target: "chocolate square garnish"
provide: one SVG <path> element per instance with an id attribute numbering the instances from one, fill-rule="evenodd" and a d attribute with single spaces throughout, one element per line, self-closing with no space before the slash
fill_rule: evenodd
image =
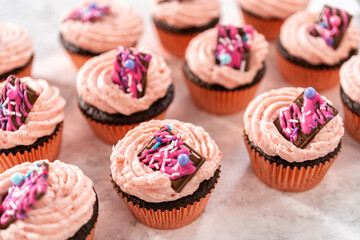
<path id="1" fill-rule="evenodd" d="M 39 96 L 37 92 L 30 87 L 24 83 L 18 78 L 16 76 L 10 75 L 7 80 L 7 82 L 2 90 L 0 98 L 0 121 L 1 125 L 0 128 L 4 130 L 13 131 L 17 130 L 24 124 L 29 112 L 34 105 Z"/>
<path id="2" fill-rule="evenodd" d="M 344 10 L 325 5 L 321 13 L 318 17 L 314 25 L 310 30 L 310 34 L 315 37 L 322 37 L 328 45 L 334 49 L 337 49 L 340 44 L 343 37 L 352 19 L 352 15 Z"/>
<path id="3" fill-rule="evenodd" d="M 305 112 L 304 107 L 304 96 L 305 90 L 295 99 L 293 103 L 297 106 L 292 107 L 291 106 L 281 109 L 280 116 L 275 119 L 274 124 L 283 137 L 290 141 L 296 146 L 303 149 L 310 143 L 319 131 L 339 113 L 338 110 L 328 103 L 326 102 L 326 106 L 320 106 L 320 102 L 316 102 L 315 109 L 316 115 L 310 115 L 313 114 L 308 112 L 310 111 Z M 305 134 L 304 129 L 301 124 L 301 119 L 294 117 L 294 112 L 296 111 L 296 107 L 300 111 L 303 121 L 308 115 L 314 116 L 319 118 L 323 116 L 324 123 L 320 124 L 319 119 L 313 122 L 309 124 L 310 132 Z M 287 136 L 281 125 L 280 121 L 280 117 L 284 117 L 286 124 L 287 122 L 284 116 L 284 111 L 290 111 L 290 116 L 293 118 L 289 119 L 293 126 L 293 131 L 291 134 L 295 133 L 297 136 L 296 141 L 291 135 Z M 307 126 L 308 122 L 304 121 L 303 124 L 303 126 Z M 323 113 L 327 110 L 330 114 Z M 313 126 L 315 122 L 316 122 L 316 126 Z M 295 129 L 299 129 L 296 132 Z M 290 132 L 287 133 L 290 134 Z"/>
<path id="4" fill-rule="evenodd" d="M 253 31 L 252 27 L 248 25 L 243 28 L 238 28 L 231 25 L 218 25 L 217 27 L 218 31 L 217 42 L 215 50 L 215 60 L 217 65 L 223 65 L 231 67 L 238 70 L 244 71 L 248 71 L 249 67 L 250 57 L 250 46 L 253 39 Z M 246 28 L 246 30 L 243 29 Z"/>
<path id="5" fill-rule="evenodd" d="M 134 79 L 134 75 L 131 76 L 132 80 L 127 80 L 129 79 L 128 74 L 126 68 L 128 67 L 123 64 L 124 59 L 122 58 L 127 57 L 129 61 L 130 60 L 134 61 L 134 68 L 137 68 L 136 72 L 137 71 L 141 71 L 141 87 L 137 86 L 136 87 L 136 98 L 140 98 L 144 96 L 145 94 L 146 87 L 147 81 L 147 71 L 150 63 L 151 57 L 151 55 L 140 52 L 139 53 L 140 57 L 138 59 L 141 65 L 142 66 L 137 66 L 138 64 L 135 59 L 133 55 L 133 49 L 125 49 L 125 51 L 127 50 L 131 53 L 127 54 L 117 54 L 116 59 L 117 59 L 117 63 L 120 65 L 121 71 L 117 72 L 118 71 L 114 71 L 115 74 L 118 74 L 121 81 L 117 82 L 115 82 L 113 77 L 114 84 L 115 83 L 121 86 L 124 91 L 128 93 L 131 93 L 130 88 L 132 83 L 133 85 L 135 81 Z M 126 75 L 126 78 L 123 77 Z M 126 79 L 126 81 L 123 80 Z M 125 63 L 126 65 L 126 60 Z"/>
<path id="6" fill-rule="evenodd" d="M 182 176 L 173 180 L 170 179 L 171 183 L 171 186 L 174 190 L 175 191 L 179 193 L 191 179 L 196 173 L 198 170 L 203 164 L 206 161 L 204 157 L 187 144 L 184 141 L 184 147 L 188 149 L 190 153 L 189 159 L 191 160 L 193 165 L 196 169 L 192 174 Z M 143 161 L 144 159 L 140 160 L 142 155 L 146 150 L 150 150 L 151 152 L 155 154 L 157 152 L 153 150 L 153 148 L 157 143 L 155 135 L 148 143 L 146 146 L 138 155 L 140 161 Z M 159 130 L 160 131 L 165 131 L 171 136 L 175 136 L 175 134 L 170 130 L 165 127 L 164 127 Z M 158 144 L 158 148 L 171 145 L 173 141 L 168 141 L 170 142 Z M 161 168 L 155 169 L 151 168 L 155 171 L 157 171 Z M 149 166 L 149 162 L 143 164 Z M 154 164 L 158 162 L 154 161 Z"/>

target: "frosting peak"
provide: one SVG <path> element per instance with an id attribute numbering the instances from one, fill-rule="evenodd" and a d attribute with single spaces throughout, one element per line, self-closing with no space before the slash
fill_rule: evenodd
<path id="1" fill-rule="evenodd" d="M 354 101 L 360 103 L 360 57 L 359 55 L 355 55 L 341 66 L 340 72 L 340 76 L 341 86 L 345 93 Z"/>

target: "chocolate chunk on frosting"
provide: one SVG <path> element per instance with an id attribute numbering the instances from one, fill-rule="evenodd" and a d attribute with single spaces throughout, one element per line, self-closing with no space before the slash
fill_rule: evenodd
<path id="1" fill-rule="evenodd" d="M 139 161 L 143 163 L 155 171 L 159 171 L 171 179 L 171 186 L 176 192 L 180 192 L 195 174 L 205 161 L 205 158 L 187 144 L 182 141 L 179 134 L 174 134 L 170 126 L 166 125 L 158 131 L 154 133 L 154 136 L 142 151 L 138 155 Z"/>
<path id="2" fill-rule="evenodd" d="M 149 54 L 142 53 L 135 49 L 128 49 L 123 47 L 119 47 L 114 63 L 114 69 L 112 73 L 112 79 L 115 84 L 119 85 L 122 90 L 126 93 L 131 94 L 131 96 L 135 98 L 139 98 L 143 97 L 145 93 L 147 76 L 147 72 L 152 56 Z"/>
<path id="3" fill-rule="evenodd" d="M 218 25 L 217 27 L 218 33 L 217 42 L 215 50 L 215 57 L 217 65 L 221 65 L 228 66 L 241 71 L 246 71 L 249 69 L 250 55 L 250 50 L 252 42 L 254 38 L 254 31 L 251 25 L 246 25 L 242 28 L 237 28 L 231 25 Z"/>
<path id="4" fill-rule="evenodd" d="M 0 126 L 2 130 L 11 131 L 16 131 L 24 124 L 29 112 L 30 112 L 39 96 L 39 94 L 34 90 L 21 81 L 20 79 L 13 75 L 10 75 L 7 79 L 5 85 L 2 90 L 0 98 Z"/>
<path id="5" fill-rule="evenodd" d="M 338 114 L 338 111 L 332 106 L 321 98 L 321 97 L 313 88 L 309 87 L 295 99 L 296 100 L 287 107 L 280 109 L 279 117 L 275 119 L 274 123 L 278 130 L 286 139 L 290 141 L 296 146 L 303 149 L 309 144 L 320 130 L 333 118 Z"/>
<path id="6" fill-rule="evenodd" d="M 321 13 L 318 17 L 314 25 L 311 27 L 310 34 L 315 37 L 322 37 L 328 46 L 332 47 L 333 49 L 337 49 L 340 44 L 343 37 L 351 21 L 352 16 L 344 10 L 325 5 Z"/>

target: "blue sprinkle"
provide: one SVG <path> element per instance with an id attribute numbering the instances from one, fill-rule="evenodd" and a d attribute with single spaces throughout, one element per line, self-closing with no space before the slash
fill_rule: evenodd
<path id="1" fill-rule="evenodd" d="M 315 97 L 316 95 L 316 90 L 314 88 L 310 87 L 309 87 L 305 89 L 304 94 L 306 98 L 311 99 Z"/>
<path id="2" fill-rule="evenodd" d="M 152 149 L 155 149 L 162 143 L 158 142 L 157 142 L 153 147 Z"/>
<path id="3" fill-rule="evenodd" d="M 183 153 L 184 154 L 180 154 L 177 158 L 178 163 L 182 166 L 186 166 L 189 162 L 189 160 L 190 160 L 188 155 Z"/>
<path id="4" fill-rule="evenodd" d="M 156 137 L 156 140 L 161 143 L 162 141 L 162 139 L 158 137 Z"/>
<path id="5" fill-rule="evenodd" d="M 315 123 L 317 120 L 318 119 L 314 119 Z"/>
<path id="6" fill-rule="evenodd" d="M 169 125 L 165 125 L 170 129 L 168 130 L 172 131 L 172 129 Z"/>
<path id="7" fill-rule="evenodd" d="M 125 84 L 127 82 L 126 78 L 122 78 L 122 80 Z"/>
<path id="8" fill-rule="evenodd" d="M 327 27 L 329 25 L 325 22 L 321 22 L 320 24 L 324 27 Z"/>
<path id="9" fill-rule="evenodd" d="M 231 56 L 229 55 L 231 54 L 225 53 L 224 53 L 219 56 L 219 60 L 221 63 L 221 64 L 225 65 L 230 63 L 232 60 Z"/>
<path id="10" fill-rule="evenodd" d="M 11 179 L 12 184 L 16 186 L 19 185 L 23 182 L 24 178 L 23 174 L 19 172 L 15 172 L 17 173 L 12 174 Z"/>
<path id="11" fill-rule="evenodd" d="M 247 38 L 245 34 L 243 37 L 243 41 L 247 41 Z"/>

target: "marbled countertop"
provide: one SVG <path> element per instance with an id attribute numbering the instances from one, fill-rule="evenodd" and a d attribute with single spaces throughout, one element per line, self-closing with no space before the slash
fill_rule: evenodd
<path id="1" fill-rule="evenodd" d="M 360 143 L 356 142 L 346 133 L 343 140 L 342 152 L 322 182 L 314 189 L 301 193 L 284 193 L 270 188 L 259 181 L 252 170 L 242 138 L 242 113 L 229 116 L 214 116 L 198 110 L 193 104 L 183 81 L 181 71 L 182 61 L 166 54 L 160 47 L 151 22 L 148 0 L 133 0 L 128 2 L 138 9 L 144 17 L 146 24 L 146 29 L 139 43 L 140 47 L 149 49 L 164 56 L 171 67 L 176 94 L 175 99 L 168 111 L 167 118 L 173 118 L 203 126 L 216 141 L 223 154 L 221 179 L 208 203 L 204 213 L 193 223 L 181 229 L 167 231 L 151 229 L 138 222 L 131 214 L 112 188 L 109 176 L 111 146 L 107 145 L 96 138 L 81 115 L 77 107 L 75 83 L 76 72 L 58 40 L 58 27 L 60 16 L 78 1 L 68 0 L 0 0 L 0 22 L 9 21 L 18 24 L 29 31 L 34 42 L 35 58 L 33 69 L 33 78 L 44 78 L 61 89 L 61 93 L 67 100 L 65 124 L 62 151 L 59 159 L 65 162 L 77 165 L 93 180 L 100 200 L 100 213 L 95 236 L 96 240 L 119 239 L 360 239 Z M 271 43 L 271 51 L 266 61 L 267 71 L 258 94 L 273 88 L 288 86 L 279 75 L 275 54 L 275 45 Z M 240 24 L 241 22 L 238 10 L 233 0 L 223 0 L 222 13 L 222 22 Z M 360 8 L 355 1 L 333 1 L 325 2 L 340 5 L 359 17 Z M 341 109 L 338 87 L 322 93 L 331 99 L 336 107 Z M 317 0 L 310 3 L 310 9 L 320 10 L 324 1 Z"/>

